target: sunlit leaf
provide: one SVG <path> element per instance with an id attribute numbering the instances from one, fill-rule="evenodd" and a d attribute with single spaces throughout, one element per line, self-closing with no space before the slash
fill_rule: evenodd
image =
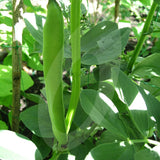
<path id="1" fill-rule="evenodd" d="M 82 91 L 80 96 L 80 100 L 82 107 L 84 110 L 90 117 L 94 122 L 104 127 L 114 134 L 118 135 L 121 137 L 126 138 L 127 136 L 126 132 L 124 128 L 123 124 L 119 118 L 114 112 L 111 108 L 103 98 L 105 98 L 105 94 L 104 96 L 103 94 L 91 89 L 86 89 Z"/>
<path id="2" fill-rule="evenodd" d="M 99 145 L 91 150 L 85 159 L 86 160 L 133 160 L 134 154 L 134 150 L 132 146 L 126 145 L 123 143 L 105 143 L 100 145 Z"/>
<path id="3" fill-rule="evenodd" d="M 108 34 L 112 31 L 116 29 L 118 29 L 118 25 L 116 23 L 109 21 L 106 21 L 102 22 L 95 26 L 89 31 L 81 38 L 81 50 L 84 52 L 88 51 L 93 48 L 94 48 L 97 43 L 98 39 L 99 40 Z"/>
<path id="4" fill-rule="evenodd" d="M 11 131 L 5 130 L 0 130 L 0 159 L 5 160 L 42 160 L 42 157 L 39 151 L 34 143 L 26 137 L 22 135 Z"/>
<path id="5" fill-rule="evenodd" d="M 88 50 L 82 57 L 82 64 L 89 65 L 97 65 L 109 62 L 113 60 L 119 56 L 126 45 L 128 40 L 130 31 L 131 31 L 130 28 L 121 28 L 123 29 L 118 29 L 111 32 L 106 35 L 105 35 L 99 40 L 97 40 L 97 44 L 93 45 L 92 49 Z"/>
<path id="6" fill-rule="evenodd" d="M 49 116 L 47 104 L 46 104 L 42 103 L 44 104 L 39 104 L 31 107 L 27 109 L 20 114 L 20 118 L 27 128 L 29 128 L 32 132 L 38 136 L 48 138 L 53 138 L 53 134 L 52 130 L 51 123 Z"/>

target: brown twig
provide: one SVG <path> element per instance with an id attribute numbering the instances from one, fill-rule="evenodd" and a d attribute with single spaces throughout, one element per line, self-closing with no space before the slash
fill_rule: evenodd
<path id="1" fill-rule="evenodd" d="M 117 24 L 119 20 L 119 12 L 120 0 L 115 0 L 115 11 L 114 20 Z"/>
<path id="2" fill-rule="evenodd" d="M 20 104 L 20 84 L 21 76 L 22 52 L 22 46 L 21 48 L 22 42 L 22 38 L 23 24 L 22 26 L 23 20 L 23 0 L 13 0 L 13 15 L 12 34 L 12 84 L 13 88 L 12 89 L 13 94 L 12 99 L 12 122 L 11 129 L 16 132 L 20 131 L 19 130 L 19 122 Z"/>

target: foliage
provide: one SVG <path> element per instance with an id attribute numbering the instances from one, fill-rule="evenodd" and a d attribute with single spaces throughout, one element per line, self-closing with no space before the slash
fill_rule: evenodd
<path id="1" fill-rule="evenodd" d="M 12 55 L 11 50 L 10 31 L 3 32 L 8 36 L 0 38 L 1 48 L 8 53 L 2 61 L 0 67 L 0 152 L 0 159 L 10 160 L 11 159 L 24 159 L 28 160 L 35 159 L 53 159 L 54 155 L 59 160 L 65 160 L 73 158 L 83 160 L 108 160 L 106 159 L 125 160 L 145 160 L 160 160 L 160 144 L 159 140 L 160 134 L 160 67 L 159 63 L 160 59 L 159 37 L 160 33 L 159 15 L 158 8 L 153 16 L 150 27 L 144 34 L 143 31 L 145 21 L 143 21 L 150 12 L 151 4 L 159 4 L 158 0 L 153 1 L 137 0 L 121 0 L 120 9 L 120 20 L 118 24 L 112 21 L 114 14 L 114 0 L 101 0 L 99 4 L 103 9 L 103 14 L 97 17 L 98 21 L 90 21 L 92 16 L 88 11 L 84 4 L 81 4 L 81 16 L 80 26 L 81 40 L 81 89 L 79 101 L 73 122 L 68 134 L 69 140 L 65 147 L 59 147 L 53 133 L 46 100 L 46 96 L 43 77 L 38 77 L 42 86 L 39 92 L 35 94 L 29 88 L 35 86 L 34 75 L 30 75 L 22 70 L 21 91 L 22 99 L 32 104 L 21 110 L 20 118 L 21 122 L 20 129 L 20 133 L 9 131 L 11 123 L 10 114 L 10 110 L 12 103 L 12 80 L 11 76 L 12 68 L 11 59 Z M 24 20 L 26 28 L 23 31 L 23 43 L 22 47 L 23 53 L 23 61 L 27 67 L 33 71 L 39 72 L 43 72 L 42 54 L 43 46 L 43 29 L 45 18 L 44 14 L 46 10 L 39 6 L 33 6 L 30 0 L 24 0 L 25 7 Z M 58 1 L 63 11 L 65 22 L 64 32 L 65 36 L 64 46 L 63 69 L 63 102 L 67 113 L 71 96 L 72 76 L 72 58 L 70 28 L 71 24 L 70 19 L 70 4 L 66 5 L 63 1 Z M 140 53 L 133 64 L 131 72 L 127 73 L 127 67 L 134 54 L 135 45 L 132 44 L 132 49 L 127 49 L 134 40 L 138 41 L 141 36 L 145 36 L 144 42 L 140 49 Z M 11 17 L 1 15 L 0 23 L 5 25 L 11 27 L 12 23 Z M 119 27 L 126 18 L 130 25 L 134 22 L 134 27 Z M 11 11 L 11 2 L 7 0 L 6 10 Z M 142 25 L 137 25 L 138 20 Z"/>

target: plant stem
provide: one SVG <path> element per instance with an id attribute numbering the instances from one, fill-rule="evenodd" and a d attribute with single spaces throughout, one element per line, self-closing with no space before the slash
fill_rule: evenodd
<path id="1" fill-rule="evenodd" d="M 61 152 L 56 151 L 54 152 L 53 153 L 53 154 L 51 158 L 48 160 L 57 160 L 61 153 Z"/>
<path id="2" fill-rule="evenodd" d="M 23 1 L 21 0 L 13 0 L 13 15 L 12 34 L 12 93 L 13 91 L 12 97 L 13 101 L 12 102 L 12 120 L 11 129 L 16 132 L 20 131 L 19 130 L 19 122 L 20 104 L 20 88 L 21 76 L 22 52 L 22 34 L 24 25 L 23 27 L 22 23 L 23 25 L 23 18 L 22 20 L 23 14 Z"/>
<path id="3" fill-rule="evenodd" d="M 130 140 L 132 144 L 133 143 L 148 143 L 156 146 L 160 146 L 160 142 L 154 140 L 148 139 L 133 139 L 135 140 Z"/>
<path id="4" fill-rule="evenodd" d="M 72 55 L 72 90 L 70 102 L 68 111 L 66 117 L 66 126 L 67 134 L 69 131 L 71 126 L 76 110 L 79 99 L 80 91 L 80 76 L 81 60 L 80 43 L 80 8 L 81 0 L 72 0 L 71 3 L 71 37 Z"/>
<path id="5" fill-rule="evenodd" d="M 133 66 L 141 50 L 147 34 L 149 31 L 149 29 L 153 16 L 157 6 L 157 3 L 154 1 L 152 5 L 148 15 L 144 26 L 138 42 L 135 49 L 132 57 L 129 62 L 127 69 L 127 74 L 131 73 Z"/>
<path id="6" fill-rule="evenodd" d="M 114 20 L 117 24 L 119 20 L 119 10 L 120 4 L 120 0 L 115 0 L 115 11 Z"/>

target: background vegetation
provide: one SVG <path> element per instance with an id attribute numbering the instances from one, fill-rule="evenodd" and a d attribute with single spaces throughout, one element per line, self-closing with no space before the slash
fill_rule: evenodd
<path id="1" fill-rule="evenodd" d="M 23 20 L 20 24 L 22 31 L 22 36 L 19 29 L 16 33 L 23 37 L 21 44 L 13 44 L 13 5 L 11 0 L 0 0 L 0 106 L 0 159 L 11 160 L 30 159 L 50 159 L 55 150 L 59 160 L 71 159 L 82 160 L 102 160 L 111 159 L 118 160 L 122 159 L 133 160 L 160 160 L 160 94 L 160 23 L 159 0 L 121 0 L 119 5 L 115 6 L 115 0 L 84 0 L 81 4 L 80 33 L 81 31 L 81 93 L 75 116 L 69 134 L 69 141 L 65 150 L 57 150 L 57 146 L 52 131 L 47 106 L 43 73 L 43 59 L 42 55 L 43 43 L 43 28 L 46 17 L 46 10 L 47 1 L 37 1 L 23 0 Z M 63 77 L 64 99 L 64 104 L 67 111 L 71 94 L 72 74 L 72 70 L 70 22 L 70 2 L 61 0 L 59 3 L 63 13 L 65 25 L 64 30 L 65 35 L 64 48 Z M 13 54 L 21 53 L 22 59 L 18 55 L 16 64 L 20 67 L 21 71 L 20 92 L 18 114 L 16 114 L 18 121 L 14 129 L 13 116 L 13 81 L 17 79 L 13 77 Z M 151 12 L 153 9 L 153 13 L 148 22 L 147 17 Z"/>

